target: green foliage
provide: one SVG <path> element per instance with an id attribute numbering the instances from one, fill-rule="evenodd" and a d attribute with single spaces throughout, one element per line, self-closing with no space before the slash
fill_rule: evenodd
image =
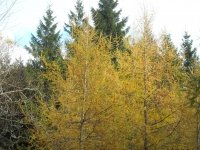
<path id="1" fill-rule="evenodd" d="M 55 17 L 53 16 L 53 12 L 50 7 L 49 7 L 47 11 L 46 12 L 46 16 L 43 17 L 43 21 L 40 21 L 40 24 L 37 29 L 37 34 L 35 37 L 32 33 L 32 35 L 30 43 L 30 47 L 26 46 L 25 48 L 34 56 L 35 60 L 33 61 L 33 65 L 37 67 L 40 67 L 41 70 L 45 68 L 43 61 L 44 58 L 47 61 L 60 61 L 62 60 L 61 51 L 61 44 L 60 42 L 61 36 L 59 31 L 55 31 L 57 30 L 57 25 L 58 24 L 54 23 Z"/>
<path id="2" fill-rule="evenodd" d="M 184 57 L 184 66 L 187 72 L 192 73 L 194 69 L 195 62 L 197 59 L 196 52 L 196 48 L 192 48 L 193 40 L 190 39 L 190 36 L 186 31 L 183 37 L 182 42 L 183 42 L 181 46 L 182 46 L 183 55 Z"/>
<path id="3" fill-rule="evenodd" d="M 55 19 L 54 15 L 53 17 L 53 12 L 50 7 L 46 10 L 46 14 L 43 18 L 43 21 L 40 21 L 40 23 L 37 29 L 37 34 L 36 36 L 32 35 L 30 43 L 30 47 L 26 46 L 25 48 L 34 56 L 34 60 L 27 65 L 27 72 L 28 70 L 31 77 L 32 75 L 32 79 L 31 79 L 33 87 L 37 87 L 41 92 L 44 96 L 46 100 L 51 98 L 51 94 L 50 82 L 46 79 L 41 77 L 41 73 L 48 70 L 47 69 L 45 65 L 45 62 L 51 62 L 55 61 L 60 67 L 60 73 L 63 74 L 66 70 L 63 63 L 63 59 L 61 53 L 61 44 L 60 40 L 61 38 L 60 31 L 57 31 L 57 23 L 54 23 Z M 65 76 L 62 77 L 65 78 Z"/>
<path id="4" fill-rule="evenodd" d="M 113 42 L 113 46 L 112 51 L 119 47 L 120 50 L 124 50 L 123 39 L 127 32 L 128 32 L 129 28 L 125 28 L 127 21 L 128 18 L 127 17 L 120 20 L 120 18 L 121 10 L 117 11 L 115 10 L 118 4 L 118 0 L 100 0 L 99 3 L 99 8 L 95 10 L 96 9 L 92 8 L 92 17 L 94 21 L 95 29 L 99 34 L 103 33 L 102 34 L 107 37 L 111 37 Z M 117 42 L 116 43 L 114 42 L 117 38 Z"/>
<path id="5" fill-rule="evenodd" d="M 79 38 L 79 34 L 75 31 L 80 30 L 84 30 L 84 27 L 89 26 L 89 24 L 87 18 L 84 18 L 84 7 L 81 0 L 77 0 L 76 2 L 75 9 L 77 11 L 73 12 L 71 10 L 69 16 L 68 14 L 69 21 L 68 25 L 66 22 L 65 25 L 64 30 L 67 32 L 69 37 L 67 39 L 66 44 L 67 52 L 67 56 L 68 58 L 74 56 L 74 51 L 75 51 L 70 45 Z"/>
<path id="6" fill-rule="evenodd" d="M 199 98 L 200 94 L 200 81 L 199 77 L 192 77 L 194 78 L 190 79 L 190 84 L 188 88 L 188 99 L 191 100 L 191 105 L 196 108 L 198 113 L 200 113 L 200 98 L 199 100 L 200 96 Z"/>
<path id="7" fill-rule="evenodd" d="M 65 23 L 64 31 L 65 30 L 73 39 L 73 30 L 76 26 L 77 28 L 82 26 L 84 21 L 84 7 L 81 0 L 77 0 L 76 3 L 75 10 L 76 10 L 75 12 L 71 11 L 70 10 L 70 14 L 68 16 L 69 20 L 69 24 Z"/>

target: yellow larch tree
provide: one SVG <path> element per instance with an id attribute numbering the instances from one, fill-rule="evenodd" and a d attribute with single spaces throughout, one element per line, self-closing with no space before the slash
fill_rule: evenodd
<path id="1" fill-rule="evenodd" d="M 175 53 L 175 49 L 169 45 L 169 42 L 164 44 L 168 45 L 161 50 L 159 46 L 153 36 L 151 30 L 151 22 L 147 16 L 144 16 L 142 36 L 132 47 L 131 53 L 127 54 L 123 54 L 119 57 L 120 62 L 120 66 L 119 77 L 123 88 L 122 95 L 125 101 L 129 103 L 130 117 L 133 123 L 132 132 L 132 147 L 139 149 L 166 149 L 168 145 L 170 149 L 176 144 L 176 140 L 169 140 L 174 138 L 175 132 L 180 123 L 182 106 L 183 104 L 182 100 L 184 97 L 183 93 L 180 88 L 181 70 L 181 66 L 178 55 Z"/>
<path id="2" fill-rule="evenodd" d="M 160 65 L 162 65 L 161 75 L 162 79 L 162 92 L 164 96 L 165 94 L 166 103 L 164 103 L 163 107 L 165 107 L 165 113 L 169 113 L 171 120 L 174 120 L 168 126 L 168 127 L 163 130 L 166 136 L 168 137 L 162 137 L 162 141 L 164 141 L 161 145 L 162 149 L 167 149 L 165 148 L 171 149 L 175 148 L 182 149 L 191 149 L 193 144 L 189 143 L 186 139 L 188 138 L 192 138 L 191 135 L 192 131 L 188 127 L 187 129 L 184 127 L 188 126 L 188 118 L 192 123 L 193 121 L 193 117 L 192 119 L 193 111 L 194 110 L 188 109 L 188 103 L 186 99 L 186 94 L 184 90 L 185 86 L 185 80 L 188 78 L 182 68 L 182 64 L 183 64 L 182 60 L 177 50 L 173 44 L 171 38 L 169 34 L 163 33 L 160 38 L 161 40 L 160 50 L 162 61 L 161 59 Z"/>
<path id="3" fill-rule="evenodd" d="M 98 37 L 94 31 L 89 26 L 85 25 L 83 30 L 78 30 L 76 31 L 79 36 L 74 42 L 70 44 L 70 48 L 74 50 L 74 55 L 66 60 L 67 64 L 67 72 L 66 79 L 63 79 L 58 67 L 56 63 L 46 64 L 47 68 L 47 72 L 43 76 L 51 81 L 53 92 L 52 100 L 45 102 L 43 100 L 39 100 L 40 106 L 40 118 L 36 124 L 37 131 L 34 136 L 38 139 L 41 148 L 50 149 L 77 149 L 82 150 L 95 149 L 122 149 L 126 143 L 120 140 L 124 138 L 122 128 L 125 128 L 124 124 L 125 122 L 119 118 L 124 118 L 123 115 L 124 110 L 123 105 L 120 100 L 120 87 L 118 83 L 118 77 L 110 59 L 109 48 L 110 50 L 111 43 L 102 37 Z"/>

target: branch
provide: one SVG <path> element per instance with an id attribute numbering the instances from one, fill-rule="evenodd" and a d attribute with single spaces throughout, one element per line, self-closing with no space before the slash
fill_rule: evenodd
<path id="1" fill-rule="evenodd" d="M 5 92 L 1 92 L 0 95 L 1 96 L 10 94 L 20 92 L 24 92 L 25 90 L 34 91 L 36 90 L 29 88 L 23 88 L 25 89 L 11 91 Z"/>
<path id="2" fill-rule="evenodd" d="M 17 0 L 14 0 L 9 6 L 6 10 L 6 11 L 1 14 L 0 15 L 0 22 L 2 23 L 6 18 L 11 10 L 14 6 L 16 4 Z M 3 4 L 2 2 L 1 4 Z M 4 7 L 6 7 L 5 5 Z M 7 3 L 6 2 L 6 4 L 7 4 Z M 3 5 L 2 6 L 3 8 Z"/>

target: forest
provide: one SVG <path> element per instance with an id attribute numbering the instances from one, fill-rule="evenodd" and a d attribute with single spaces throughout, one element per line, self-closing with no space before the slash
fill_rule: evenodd
<path id="1" fill-rule="evenodd" d="M 25 64 L 20 59 L 11 64 L 9 50 L 13 48 L 16 43 L 0 35 L 0 149 L 5 150 L 105 150 L 200 150 L 200 62 L 190 34 L 183 30 L 181 49 L 176 48 L 169 33 L 164 32 L 156 39 L 152 29 L 151 15 L 145 11 L 141 20 L 137 39 L 128 34 L 129 28 L 126 24 L 129 18 L 121 16 L 122 10 L 116 10 L 119 0 L 99 0 L 98 9 L 91 8 L 91 18 L 86 17 L 82 0 L 76 0 L 75 11 L 71 11 L 68 15 L 69 21 L 64 24 L 62 28 L 58 29 L 54 13 L 50 5 L 47 9 L 42 20 L 38 21 L 37 31 L 31 37 L 29 44 L 23 47 L 34 57 Z M 67 36 L 63 43 L 61 29 Z M 0 14 L 0 23 L 6 17 Z"/>

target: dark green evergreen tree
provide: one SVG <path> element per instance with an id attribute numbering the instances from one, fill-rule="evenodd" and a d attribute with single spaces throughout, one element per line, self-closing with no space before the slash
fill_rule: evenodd
<path id="1" fill-rule="evenodd" d="M 27 65 L 27 69 L 30 74 L 31 77 L 32 75 L 32 85 L 35 87 L 39 88 L 39 90 L 43 95 L 45 100 L 46 100 L 50 99 L 51 95 L 51 90 L 50 86 L 51 82 L 46 79 L 41 77 L 40 75 L 46 71 L 48 69 L 46 65 L 45 66 L 46 62 L 56 62 L 60 67 L 61 74 L 65 75 L 65 68 L 63 59 L 61 53 L 61 44 L 60 40 L 61 38 L 60 31 L 57 31 L 57 23 L 55 23 L 55 17 L 53 16 L 53 12 L 50 7 L 49 7 L 46 12 L 45 16 L 43 16 L 43 20 L 41 20 L 39 25 L 37 29 L 36 36 L 32 34 L 31 40 L 30 42 L 30 46 L 25 46 L 26 49 L 33 55 L 34 59 L 34 60 L 30 62 L 31 63 Z"/>
<path id="2" fill-rule="evenodd" d="M 114 46 L 112 50 L 115 50 L 117 46 L 120 50 L 124 50 L 123 46 L 123 39 L 126 34 L 129 30 L 130 29 L 125 27 L 128 19 L 127 17 L 120 20 L 120 15 L 122 10 L 117 11 L 115 10 L 118 5 L 118 0 L 100 0 L 99 3 L 99 8 L 95 10 L 96 9 L 92 8 L 92 17 L 94 21 L 95 28 L 98 33 L 102 33 L 105 36 L 110 37 L 112 38 L 113 46 Z"/>
<path id="3" fill-rule="evenodd" d="M 81 27 L 84 21 L 84 7 L 81 0 L 77 0 L 76 3 L 75 8 L 75 12 L 71 11 L 70 12 L 69 16 L 68 14 L 69 21 L 68 25 L 66 22 L 64 28 L 64 29 L 73 39 L 72 31 L 73 33 L 73 28 L 77 27 Z"/>
<path id="4" fill-rule="evenodd" d="M 124 42 L 124 38 L 126 34 L 129 30 L 129 27 L 126 28 L 126 25 L 128 18 L 126 17 L 122 19 L 120 19 L 121 9 L 117 11 L 116 12 L 116 8 L 118 5 L 118 0 L 100 0 L 98 6 L 99 6 L 98 9 L 96 9 L 92 8 L 92 17 L 94 22 L 95 28 L 98 34 L 103 35 L 109 38 L 111 38 L 112 46 L 110 50 L 112 57 L 111 55 L 111 60 L 115 68 L 118 69 L 119 67 L 118 61 L 116 56 L 115 55 L 116 50 L 124 51 L 128 50 L 125 46 Z"/>
<path id="5" fill-rule="evenodd" d="M 55 17 L 53 16 L 53 12 L 50 7 L 49 7 L 46 12 L 46 15 L 43 17 L 43 21 L 40 21 L 40 23 L 37 29 L 36 36 L 32 34 L 31 40 L 30 43 L 30 47 L 26 46 L 25 47 L 33 56 L 35 59 L 33 62 L 36 66 L 44 68 L 43 59 L 45 59 L 45 61 L 58 61 L 58 62 L 62 59 L 61 52 L 61 44 L 60 40 L 61 38 L 60 31 L 57 31 L 57 23 L 54 23 Z"/>
<path id="6" fill-rule="evenodd" d="M 199 59 L 196 54 L 196 48 L 193 48 L 192 43 L 193 45 L 193 40 L 190 39 L 190 36 L 186 31 L 183 37 L 183 39 L 182 48 L 184 60 L 184 68 L 188 76 L 186 84 L 186 97 L 189 101 L 192 107 L 195 108 L 196 114 L 196 122 L 197 126 L 196 131 L 196 142 L 197 148 L 195 149 L 199 150 L 200 149 L 199 144 L 200 146 L 200 104 L 199 100 L 200 92 L 200 66 Z"/>
<path id="7" fill-rule="evenodd" d="M 190 39 L 190 35 L 186 32 L 185 33 L 182 40 L 183 41 L 181 46 L 182 48 L 184 60 L 184 66 L 187 72 L 192 73 L 194 70 L 195 65 L 195 61 L 197 60 L 196 52 L 196 48 L 193 48 L 192 46 L 193 42 L 194 41 Z"/>

